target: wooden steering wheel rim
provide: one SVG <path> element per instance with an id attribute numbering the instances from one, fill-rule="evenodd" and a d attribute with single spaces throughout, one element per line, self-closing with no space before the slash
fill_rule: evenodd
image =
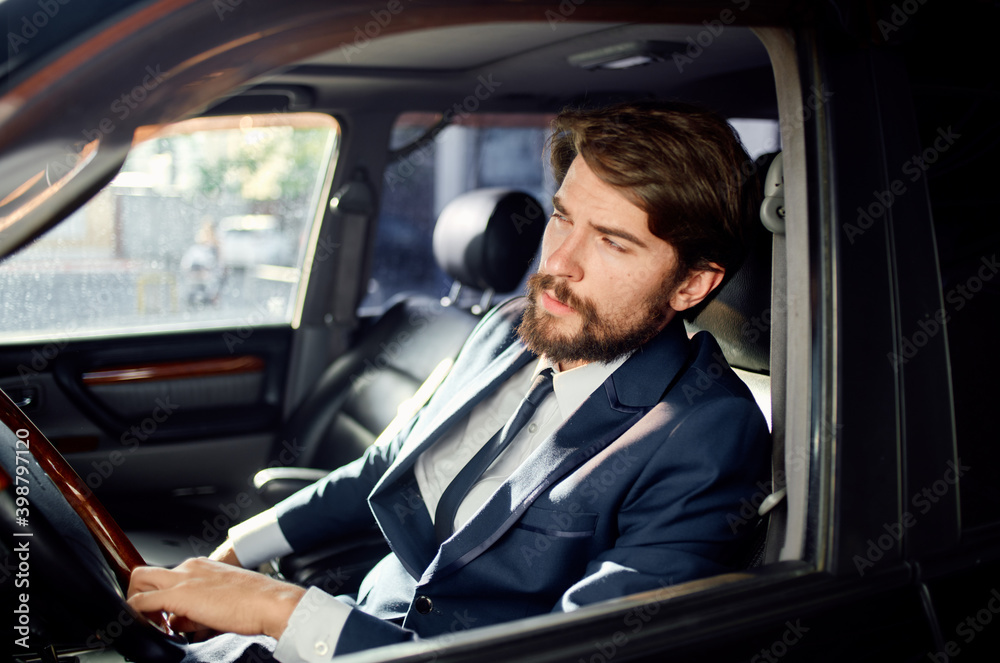
<path id="1" fill-rule="evenodd" d="M 0 421 L 14 431 L 21 429 L 28 431 L 29 451 L 36 461 L 80 518 L 93 537 L 123 590 L 127 592 L 133 568 L 146 565 L 143 558 L 114 519 L 96 497 L 84 481 L 34 424 L 4 392 L 0 390 Z M 170 628 L 165 615 L 159 615 L 158 618 L 150 619 L 150 623 L 172 639 L 179 640 L 179 636 Z M 0 467 L 0 490 L 5 490 L 13 481 Z M 151 615 L 144 615 L 148 620 Z"/>

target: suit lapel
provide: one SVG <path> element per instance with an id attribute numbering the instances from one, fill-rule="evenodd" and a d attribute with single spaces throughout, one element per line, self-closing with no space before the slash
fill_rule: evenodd
<path id="1" fill-rule="evenodd" d="M 436 549 L 432 525 L 421 500 L 413 500 L 414 483 L 412 470 L 417 458 L 446 432 L 463 420 L 476 405 L 493 392 L 517 371 L 536 358 L 519 343 L 512 343 L 494 359 L 487 357 L 481 362 L 470 361 L 454 367 L 452 371 L 465 371 L 456 375 L 468 375 L 471 379 L 455 381 L 437 395 L 438 404 L 426 412 L 423 418 L 427 423 L 414 428 L 395 461 L 388 469 L 376 486 L 369 498 L 370 506 L 386 538 L 404 566 L 415 578 L 419 578 Z M 412 521 L 407 517 L 415 510 L 420 512 L 417 521 Z M 423 523 L 429 527 L 415 527 L 414 523 Z"/>
<path id="2" fill-rule="evenodd" d="M 599 388 L 552 436 L 542 443 L 516 471 L 498 489 L 475 516 L 442 545 L 437 556 L 424 572 L 421 582 L 427 582 L 431 577 L 453 573 L 487 549 L 509 529 L 537 497 L 567 473 L 598 452 L 626 431 L 646 410 L 639 408 L 614 409 L 603 390 Z"/>
<path id="3" fill-rule="evenodd" d="M 689 348 L 682 321 L 678 319 L 645 346 L 641 348 L 599 387 L 506 481 L 471 520 L 443 544 L 420 579 L 425 583 L 433 577 L 453 573 L 483 553 L 511 527 L 535 499 L 565 475 L 620 437 L 654 406 L 685 366 Z"/>
<path id="4" fill-rule="evenodd" d="M 377 494 L 383 486 L 397 480 L 412 468 L 419 455 L 442 435 L 467 416 L 476 405 L 493 392 L 506 380 L 535 357 L 520 344 L 513 344 L 504 350 L 497 359 L 473 373 L 471 379 L 449 387 L 447 391 L 441 394 L 441 404 L 428 411 L 427 423 L 414 429 L 395 461 L 374 489 L 373 495 Z M 457 365 L 453 371 L 461 369 Z"/>

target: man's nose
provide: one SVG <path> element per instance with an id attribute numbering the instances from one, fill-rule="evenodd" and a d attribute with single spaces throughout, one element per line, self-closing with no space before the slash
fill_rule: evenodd
<path id="1" fill-rule="evenodd" d="M 570 281 L 578 281 L 583 277 L 582 254 L 582 239 L 579 233 L 574 231 L 560 238 L 555 246 L 542 265 L 543 271 L 553 276 L 565 278 Z"/>

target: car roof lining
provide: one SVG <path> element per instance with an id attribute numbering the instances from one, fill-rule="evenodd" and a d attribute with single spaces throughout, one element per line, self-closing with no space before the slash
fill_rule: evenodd
<path id="1" fill-rule="evenodd" d="M 712 107 L 729 116 L 777 118 L 772 72 L 766 50 L 750 28 L 728 25 L 715 36 L 702 26 L 631 23 L 565 23 L 529 22 L 515 23 L 457 25 L 378 36 L 366 42 L 344 43 L 321 55 L 302 60 L 279 73 L 258 80 L 259 84 L 306 87 L 315 93 L 313 109 L 404 107 L 408 110 L 444 110 L 469 97 L 483 80 L 494 83 L 488 95 L 477 94 L 478 109 L 490 111 L 554 111 L 568 104 L 638 97 L 680 98 Z M 589 71 L 569 64 L 569 56 L 637 40 L 676 43 L 677 55 L 662 61 L 627 69 Z M 237 108 L 236 97 L 228 100 L 230 108 Z M 406 57 L 416 50 L 418 57 Z"/>
<path id="2" fill-rule="evenodd" d="M 45 207 L 29 213 L 0 237 L 0 253 L 7 254 L 76 208 L 84 193 L 108 181 L 123 158 L 134 127 L 193 117 L 228 99 L 230 109 L 238 110 L 247 89 L 267 82 L 307 89 L 312 110 L 328 111 L 444 110 L 467 101 L 482 111 L 553 111 L 568 104 L 640 97 L 686 97 L 732 117 L 761 115 L 759 98 L 775 99 L 772 93 L 760 95 L 759 85 L 773 85 L 766 51 L 750 27 L 721 24 L 719 14 L 700 24 L 670 25 L 661 22 L 676 12 L 631 7 L 595 12 L 582 5 L 551 23 L 538 20 L 538 13 L 491 8 L 440 15 L 432 8 L 409 7 L 405 21 L 396 20 L 361 50 L 370 62 L 383 62 L 409 40 L 428 41 L 445 28 L 452 38 L 475 51 L 455 53 L 470 65 L 446 70 L 374 67 L 335 67 L 327 64 L 363 18 L 311 5 L 308 0 L 290 0 L 288 7 L 256 14 L 253 20 L 269 27 L 260 33 L 241 23 L 223 23 L 232 39 L 220 48 L 215 11 L 188 4 L 161 20 L 170 9 L 161 2 L 146 7 L 127 17 L 130 33 L 109 29 L 92 39 L 20 70 L 17 83 L 3 96 L 4 124 L 11 129 L 1 147 L 16 150 L 31 163 L 0 170 L 1 188 L 12 191 L 23 185 L 22 173 L 38 171 L 44 162 L 68 158 L 66 146 L 80 141 L 80 125 L 102 135 L 98 158 L 72 179 L 70 196 L 57 192 Z M 688 43 L 690 64 L 669 60 L 629 69 L 588 71 L 569 65 L 564 59 L 575 52 L 644 37 Z M 130 81 L 156 80 L 147 93 L 150 102 L 122 110 L 107 101 L 121 98 L 120 78 Z M 138 67 L 134 54 L 144 52 L 153 36 L 174 45 L 155 66 Z M 30 135 L 35 146 L 47 142 L 46 152 L 33 156 L 19 146 Z M 77 100 L 71 115 L 55 99 L 70 94 Z M 652 17 L 649 23 L 608 23 L 611 16 L 633 21 L 637 15 Z M 301 4 L 315 13 L 290 17 L 286 10 Z M 519 26 L 525 34 L 510 47 L 503 44 Z M 488 22 L 495 14 L 506 20 L 494 34 Z M 509 24 L 510 16 L 533 18 L 525 23 Z M 725 73 L 731 76 L 724 84 L 707 84 Z M 480 88 L 485 81 L 496 81 L 487 95 Z M 337 45 L 316 56 L 322 43 Z M 220 98 L 217 93 L 228 88 L 238 92 Z M 187 37 L 180 42 L 169 37 L 182 31 Z M 543 43 L 544 29 L 553 34 L 548 44 Z M 287 102 L 267 110 L 284 110 Z M 756 69 L 756 76 L 738 75 Z M 289 62 L 296 52 L 303 58 Z"/>

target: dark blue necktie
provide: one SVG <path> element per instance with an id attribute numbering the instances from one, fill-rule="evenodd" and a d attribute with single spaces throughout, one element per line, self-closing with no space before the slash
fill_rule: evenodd
<path id="1" fill-rule="evenodd" d="M 506 425 L 496 432 L 456 476 L 444 491 L 435 511 L 435 531 L 439 541 L 443 541 L 451 536 L 457 511 L 468 492 L 532 417 L 537 407 L 553 389 L 553 372 L 551 368 L 546 368 L 537 376 L 523 399 Z"/>

